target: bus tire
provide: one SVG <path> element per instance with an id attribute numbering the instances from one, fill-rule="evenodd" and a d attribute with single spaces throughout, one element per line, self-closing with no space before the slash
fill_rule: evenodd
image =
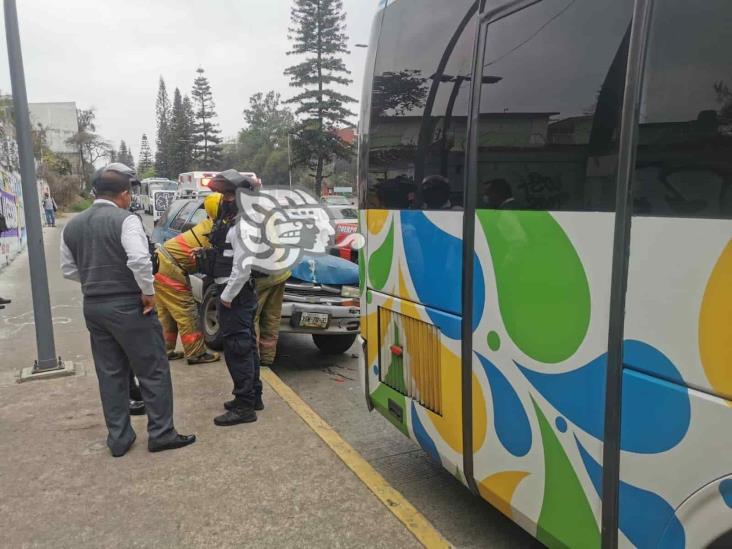
<path id="1" fill-rule="evenodd" d="M 206 346 L 213 350 L 218 351 L 223 350 L 223 337 L 220 324 L 218 320 L 218 294 L 216 286 L 212 284 L 205 290 L 199 313 L 199 319 Z"/>
<path id="2" fill-rule="evenodd" d="M 342 334 L 336 335 L 312 334 L 312 337 L 315 344 L 322 353 L 328 355 L 334 355 L 343 353 L 349 350 L 355 341 L 358 334 Z"/>

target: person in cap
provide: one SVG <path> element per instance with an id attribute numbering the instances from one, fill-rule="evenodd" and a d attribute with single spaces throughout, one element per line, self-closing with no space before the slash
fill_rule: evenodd
<path id="1" fill-rule="evenodd" d="M 258 187 L 259 181 L 233 170 L 227 170 L 217 175 L 210 184 L 211 189 L 223 194 L 219 215 L 210 236 L 210 242 L 216 251 L 212 274 L 218 287 L 219 295 L 218 315 L 223 337 L 225 361 L 234 385 L 233 391 L 234 399 L 225 403 L 226 413 L 215 418 L 214 423 L 219 426 L 231 426 L 242 423 L 249 423 L 257 420 L 256 409 L 263 410 L 261 381 L 259 377 L 259 362 L 254 322 L 257 309 L 257 301 L 254 281 L 250 271 L 243 269 L 243 262 L 246 252 L 236 235 L 236 189 L 253 189 Z"/>
<path id="2" fill-rule="evenodd" d="M 181 435 L 175 429 L 173 419 L 173 395 L 170 370 L 161 328 L 155 310 L 152 264 L 146 236 L 140 219 L 128 211 L 131 200 L 131 182 L 136 179 L 134 170 L 120 163 L 113 163 L 96 171 L 91 184 L 96 198 L 92 206 L 66 224 L 61 237 L 61 269 L 64 277 L 81 283 L 84 315 L 91 339 L 92 352 L 99 384 L 102 406 L 108 431 L 107 444 L 114 457 L 124 456 L 137 438 L 130 421 L 129 404 L 130 368 L 138 379 L 148 418 L 148 449 L 153 452 L 179 448 L 196 442 L 195 435 Z"/>
<path id="3" fill-rule="evenodd" d="M 188 364 L 194 365 L 215 362 L 220 359 L 220 354 L 207 351 L 200 327 L 197 304 L 193 296 L 187 274 L 197 272 L 194 250 L 202 248 L 210 248 L 209 237 L 212 230 L 214 221 L 217 217 L 222 195 L 214 192 L 204 200 L 204 208 L 208 217 L 190 229 L 168 240 L 156 251 L 159 267 L 158 271 L 155 275 L 155 288 L 157 312 L 162 326 L 169 360 L 187 359 Z M 175 352 L 177 341 L 179 335 L 184 349 L 183 353 Z"/>

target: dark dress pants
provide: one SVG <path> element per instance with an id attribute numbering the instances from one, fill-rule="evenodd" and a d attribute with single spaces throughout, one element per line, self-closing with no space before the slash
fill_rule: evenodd
<path id="1" fill-rule="evenodd" d="M 248 283 L 233 301 L 230 309 L 219 304 L 218 312 L 223 336 L 225 361 L 234 385 L 233 394 L 240 409 L 253 409 L 257 398 L 262 395 L 262 384 L 260 378 L 260 369 L 254 322 L 257 306 L 256 294 L 253 284 Z M 219 295 L 224 287 L 219 286 Z"/>
<path id="2" fill-rule="evenodd" d="M 171 376 L 161 328 L 155 313 L 143 315 L 140 297 L 135 295 L 124 296 L 90 297 L 84 299 L 84 313 L 87 326 L 90 333 L 92 350 L 106 424 L 108 429 L 108 445 L 113 453 L 124 452 L 134 440 L 135 434 L 130 423 L 129 406 L 131 369 L 139 381 L 141 396 L 147 407 L 149 443 L 164 444 L 173 440 L 177 434 L 173 422 L 173 400 Z"/>

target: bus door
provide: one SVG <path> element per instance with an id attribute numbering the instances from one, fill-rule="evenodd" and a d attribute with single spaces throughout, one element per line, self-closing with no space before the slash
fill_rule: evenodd
<path id="1" fill-rule="evenodd" d="M 637 131 L 636 165 L 633 189 L 622 377 L 619 506 L 620 544 L 641 547 L 728 547 L 732 545 L 732 355 L 732 90 L 732 4 L 723 0 L 709 0 L 702 5 L 676 0 L 656 2 L 651 13 Z M 601 469 L 595 456 L 583 455 L 594 482 Z"/>
<path id="2" fill-rule="evenodd" d="M 472 417 L 465 417 L 471 452 L 465 467 L 476 491 L 548 546 L 600 547 L 601 496 L 592 476 L 596 471 L 582 457 L 602 461 L 604 408 L 620 123 L 634 1 L 630 0 L 545 0 L 538 2 L 509 2 L 504 9 L 488 1 L 480 32 L 476 70 L 480 77 L 473 82 L 474 111 L 470 135 L 472 242 L 478 262 L 472 287 L 473 301 L 470 356 L 463 356 L 472 366 L 471 384 L 464 388 L 464 398 L 472 398 Z"/>
<path id="3" fill-rule="evenodd" d="M 478 2 L 474 0 L 400 0 L 385 7 L 377 22 L 380 33 L 376 57 L 367 133 L 369 155 L 361 165 L 367 165 L 366 190 L 362 203 L 367 246 L 361 268 L 366 285 L 364 336 L 368 343 L 366 351 L 367 382 L 370 403 L 462 481 L 463 460 L 461 361 L 462 278 L 465 141 L 470 90 L 469 82 L 477 29 Z"/>

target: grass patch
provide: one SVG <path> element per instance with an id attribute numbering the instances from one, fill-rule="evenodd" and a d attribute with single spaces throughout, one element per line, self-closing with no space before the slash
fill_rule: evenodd
<path id="1" fill-rule="evenodd" d="M 71 206 L 69 209 L 72 212 L 78 213 L 83 211 L 90 207 L 93 203 L 93 199 L 89 198 L 79 197 Z"/>

